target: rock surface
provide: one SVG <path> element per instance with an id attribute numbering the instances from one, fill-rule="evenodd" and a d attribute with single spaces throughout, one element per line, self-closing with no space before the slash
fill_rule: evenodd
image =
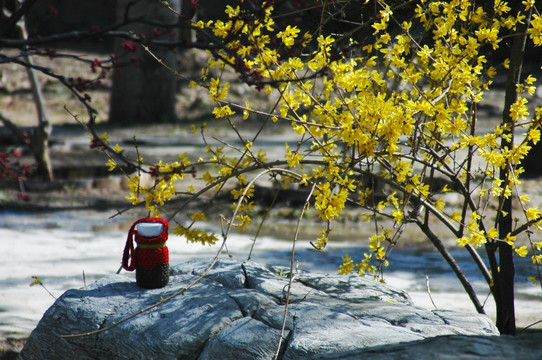
<path id="1" fill-rule="evenodd" d="M 164 289 L 141 290 L 132 278 L 120 275 L 108 275 L 85 289 L 66 291 L 45 314 L 29 338 L 20 355 L 21 359 L 236 359 L 272 359 L 279 343 L 284 315 L 288 277 L 253 262 L 242 263 L 231 260 L 220 260 L 209 275 L 182 296 L 178 296 L 109 330 L 91 336 L 64 338 L 60 335 L 83 333 L 107 327 L 134 313 L 175 293 L 205 271 L 210 261 L 196 260 L 172 267 L 170 282 Z M 520 338 L 499 338 L 496 328 L 486 316 L 438 310 L 431 311 L 413 306 L 407 293 L 369 279 L 351 276 L 299 273 L 292 285 L 284 334 L 279 359 L 356 359 L 367 356 L 372 359 L 433 359 L 446 354 L 455 359 L 477 359 L 486 354 L 505 359 L 522 343 Z M 532 341 L 531 347 L 542 351 L 542 341 Z M 528 350 L 522 345 L 527 360 L 538 351 Z"/>

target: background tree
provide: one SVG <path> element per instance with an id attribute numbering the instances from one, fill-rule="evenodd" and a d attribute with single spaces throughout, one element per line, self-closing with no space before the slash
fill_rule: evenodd
<path id="1" fill-rule="evenodd" d="M 17 64 L 27 69 L 38 120 L 35 128 L 28 130 L 19 126 L 16 121 L 0 113 L 0 120 L 16 141 L 33 154 L 36 166 L 32 174 L 48 181 L 54 177 L 48 149 L 52 126 L 46 115 L 41 87 L 35 72 L 41 73 L 68 88 L 95 117 L 97 113 L 90 105 L 88 90 L 99 86 L 112 68 L 123 69 L 115 72 L 111 106 L 112 122 L 116 123 L 144 121 L 158 122 L 175 120 L 175 95 L 177 90 L 175 74 L 171 72 L 177 65 L 175 47 L 189 46 L 184 38 L 184 44 L 178 40 L 178 31 L 188 29 L 186 20 L 181 21 L 160 3 L 153 1 L 143 4 L 139 2 L 121 3 L 116 1 L 96 2 L 92 6 L 87 2 L 75 2 L 56 0 L 34 0 L 22 2 L 14 0 L 1 1 L 0 48 L 11 52 L 1 52 L 0 64 Z M 68 75 L 34 64 L 35 57 L 44 57 L 64 59 L 72 58 L 76 61 L 88 64 L 87 74 Z M 24 173 L 15 172 L 18 178 L 26 178 L 33 167 L 24 166 Z M 91 51 L 99 57 L 89 59 L 80 55 L 80 51 Z M 118 51 L 115 56 L 108 55 L 112 50 L 113 40 L 117 39 Z M 153 51 L 152 55 L 138 48 L 142 44 Z M 13 173 L 13 163 L 9 167 L 5 174 Z M 117 7 L 119 16 L 116 21 L 114 14 Z M 163 59 L 162 65 L 155 59 Z"/>
<path id="2" fill-rule="evenodd" d="M 109 120 L 113 124 L 176 122 L 177 118 L 175 110 L 177 87 L 177 78 L 175 74 L 177 67 L 177 54 L 173 47 L 154 46 L 153 42 L 167 40 L 172 43 L 178 42 L 181 22 L 174 13 L 155 0 L 148 0 L 135 2 L 128 0 L 117 0 L 117 21 L 121 23 L 131 19 L 139 21 L 122 27 L 120 29 L 154 40 L 147 45 L 152 55 L 144 50 L 139 43 L 120 38 L 115 42 L 115 53 L 119 55 L 117 61 L 124 66 L 117 66 L 113 74 L 113 86 L 111 94 Z M 169 6 L 176 11 L 180 11 L 180 0 L 169 1 Z"/>
<path id="3" fill-rule="evenodd" d="M 36 106 L 37 125 L 30 134 L 20 129 L 13 120 L 8 118 L 0 112 L 0 122 L 12 132 L 19 145 L 28 147 L 33 155 L 37 165 L 36 174 L 45 180 L 51 180 L 53 177 L 53 172 L 48 150 L 50 136 L 52 131 L 52 127 L 47 118 L 41 88 L 36 75 L 32 60 L 27 53 L 19 61 L 24 64 L 25 63 L 33 100 Z M 18 6 L 17 2 L 13 1 L 6 1 L 6 4 L 0 3 L 3 12 L 0 16 L 3 26 L 0 27 L 0 36 L 10 37 L 16 39 L 26 39 L 26 27 L 22 16 L 28 7 Z M 23 174 L 16 172 L 17 176 L 25 177 L 31 173 L 25 170 Z M 21 44 L 23 52 L 26 51 L 24 44 Z"/>

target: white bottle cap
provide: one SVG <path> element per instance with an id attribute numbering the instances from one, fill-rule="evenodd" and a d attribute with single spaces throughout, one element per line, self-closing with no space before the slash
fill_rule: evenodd
<path id="1" fill-rule="evenodd" d="M 161 234 L 164 228 L 164 224 L 157 222 L 144 222 L 137 224 L 137 232 L 140 236 L 152 238 L 157 236 Z"/>

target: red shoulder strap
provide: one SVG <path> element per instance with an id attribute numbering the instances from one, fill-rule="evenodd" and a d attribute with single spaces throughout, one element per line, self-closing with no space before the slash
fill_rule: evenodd
<path id="1" fill-rule="evenodd" d="M 123 254 L 122 262 L 122 266 L 125 270 L 129 271 L 133 271 L 136 267 L 135 254 L 134 252 L 133 237 L 135 233 L 135 226 L 139 223 L 141 219 L 135 222 L 134 222 L 129 230 L 126 243 Z"/>

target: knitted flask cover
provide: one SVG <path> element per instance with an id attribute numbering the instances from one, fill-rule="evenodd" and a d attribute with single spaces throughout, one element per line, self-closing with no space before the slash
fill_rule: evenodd
<path id="1" fill-rule="evenodd" d="M 161 218 L 152 217 L 137 220 L 130 228 L 123 254 L 122 265 L 125 270 L 130 271 L 136 270 L 136 281 L 139 286 L 143 288 L 159 288 L 167 285 L 169 278 L 169 252 L 165 243 L 168 237 L 168 225 L 167 221 Z M 159 223 L 163 225 L 163 231 L 156 236 L 148 237 L 142 236 L 136 229 L 137 225 L 144 223 Z M 138 247 L 134 249 L 134 241 L 135 241 Z"/>

